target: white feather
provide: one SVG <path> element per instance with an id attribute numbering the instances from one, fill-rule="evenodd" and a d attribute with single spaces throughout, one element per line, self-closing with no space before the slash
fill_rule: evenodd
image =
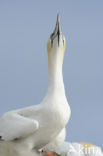
<path id="1" fill-rule="evenodd" d="M 4 115 L 0 120 L 0 135 L 2 140 L 9 141 L 16 144 L 18 146 L 32 150 L 33 148 L 38 149 L 42 148 L 42 147 L 51 142 L 52 142 L 66 125 L 70 117 L 71 112 L 70 109 L 69 105 L 66 98 L 63 80 L 62 69 L 62 59 L 64 54 L 64 50 L 63 45 L 64 47 L 63 37 L 61 33 L 61 31 L 59 35 L 59 42 L 58 44 L 58 39 L 57 28 L 58 30 L 59 32 L 59 22 L 57 17 L 57 26 L 56 24 L 57 29 L 55 29 L 55 37 L 52 45 L 51 46 L 51 52 L 50 52 L 48 57 L 49 75 L 49 84 L 48 91 L 44 99 L 41 103 L 41 104 L 34 106 L 36 105 L 26 108 L 9 112 Z"/>

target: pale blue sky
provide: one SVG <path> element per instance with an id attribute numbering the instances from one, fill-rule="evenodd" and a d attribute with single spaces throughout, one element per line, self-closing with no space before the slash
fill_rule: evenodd
<path id="1" fill-rule="evenodd" d="M 103 147 L 103 113 L 103 0 L 69 0 L 65 1 L 55 0 L 50 1 L 46 0 L 42 1 L 30 0 L 8 0 L 0 0 L 0 116 L 5 112 L 10 110 L 32 105 L 40 103 L 44 96 L 47 90 L 48 83 L 46 43 L 49 36 L 53 30 L 55 25 L 57 12 L 59 11 L 61 15 L 62 32 L 66 36 L 67 44 L 63 68 L 65 88 L 66 88 L 66 94 L 71 107 L 72 112 L 71 119 L 67 127 L 67 140 L 72 141 L 86 141 L 92 143 L 97 144 Z"/>

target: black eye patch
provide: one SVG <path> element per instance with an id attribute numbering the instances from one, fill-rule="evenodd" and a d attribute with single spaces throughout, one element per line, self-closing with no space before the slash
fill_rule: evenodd
<path id="1" fill-rule="evenodd" d="M 64 44 L 64 38 L 63 40 L 63 46 Z"/>
<path id="2" fill-rule="evenodd" d="M 51 40 L 52 39 L 54 35 L 54 31 L 50 36 Z"/>
<path id="3" fill-rule="evenodd" d="M 53 45 L 53 41 L 56 36 L 54 32 L 50 35 L 51 43 L 51 45 Z"/>

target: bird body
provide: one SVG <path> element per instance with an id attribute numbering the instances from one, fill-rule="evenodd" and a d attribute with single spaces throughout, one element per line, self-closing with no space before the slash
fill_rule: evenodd
<path id="1" fill-rule="evenodd" d="M 63 145 L 65 140 L 66 134 L 66 130 L 64 127 L 59 134 L 54 138 L 56 139 L 54 139 L 49 143 L 46 145 L 41 149 L 39 150 L 46 152 L 46 151 L 53 152 L 58 152 L 60 150 L 61 146 L 62 145 Z"/>
<path id="2" fill-rule="evenodd" d="M 59 104 L 60 104 L 58 100 L 56 102 L 56 96 L 54 101 L 52 98 L 46 98 L 44 101 L 44 105 L 43 103 L 37 106 L 29 107 L 25 109 L 22 109 L 17 111 L 13 111 L 5 114 L 0 120 L 0 135 L 1 135 L 3 140 L 8 141 L 13 141 L 19 143 L 20 147 L 22 145 L 27 147 L 31 149 L 35 148 L 34 147 L 38 149 L 49 143 L 52 139 L 56 137 L 61 130 L 62 129 L 64 128 L 68 121 L 69 115 L 68 116 L 69 110 L 62 108 L 62 102 L 60 107 Z M 50 102 L 47 100 L 48 99 L 50 100 Z M 66 103 L 63 104 L 66 105 Z"/>
<path id="3" fill-rule="evenodd" d="M 60 30 L 59 16 L 58 14 L 56 26 L 54 31 L 50 37 L 47 44 L 48 58 L 48 65 L 49 81 L 49 85 L 47 93 L 45 97 L 41 103 L 40 104 L 25 108 L 17 110 L 12 111 L 4 114 L 2 118 L 0 120 L 0 136 L 2 141 L 13 143 L 21 147 L 25 147 L 30 150 L 35 149 L 39 149 L 46 145 L 47 144 L 53 141 L 65 127 L 70 117 L 71 112 L 70 109 L 69 105 L 66 98 L 63 80 L 62 71 L 62 67 L 65 48 L 65 39 Z M 63 137 L 61 142 L 63 142 L 64 138 Z"/>

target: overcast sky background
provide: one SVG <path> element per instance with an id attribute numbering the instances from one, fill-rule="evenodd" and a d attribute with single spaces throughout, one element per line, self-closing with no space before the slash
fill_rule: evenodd
<path id="1" fill-rule="evenodd" d="M 60 12 L 61 18 L 62 31 L 66 38 L 67 44 L 64 62 L 63 70 L 66 93 L 72 112 L 71 118 L 69 123 L 67 126 L 67 141 L 76 141 L 80 142 L 85 141 L 102 146 L 103 148 L 103 0 L 70 0 L 64 1 L 54 0 L 50 1 L 46 0 L 42 1 L 30 0 L 8 0 L 0 0 L 0 117 L 5 112 L 10 110 L 28 106 L 40 103 L 45 95 L 48 85 L 48 69 L 47 60 L 46 43 L 49 36 L 52 32 L 54 28 L 56 21 L 56 16 L 58 11 Z"/>

